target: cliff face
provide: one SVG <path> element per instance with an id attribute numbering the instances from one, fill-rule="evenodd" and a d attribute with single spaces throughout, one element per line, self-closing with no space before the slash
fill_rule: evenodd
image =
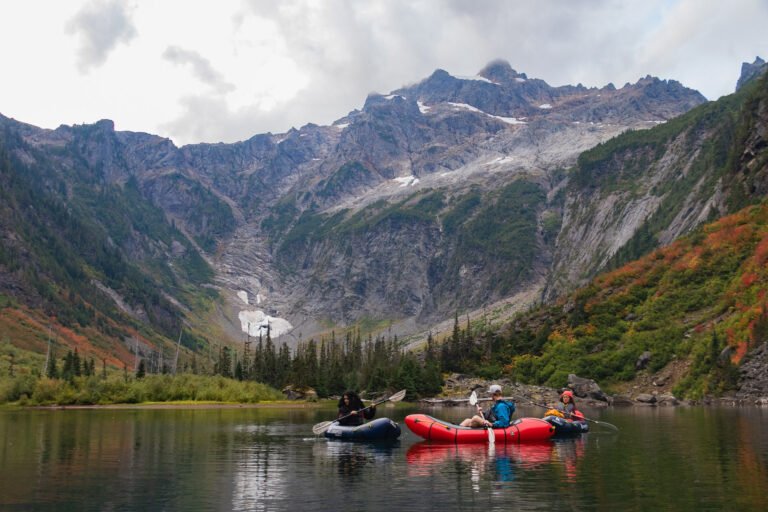
<path id="1" fill-rule="evenodd" d="M 551 297 L 585 282 L 599 271 L 637 258 L 655 247 L 666 245 L 705 222 L 732 212 L 765 196 L 768 158 L 766 132 L 768 91 L 764 77 L 741 89 L 739 93 L 704 106 L 652 130 L 628 133 L 581 155 L 565 189 L 565 203 L 562 228 L 557 241 L 551 275 L 548 282 L 547 297 Z"/>

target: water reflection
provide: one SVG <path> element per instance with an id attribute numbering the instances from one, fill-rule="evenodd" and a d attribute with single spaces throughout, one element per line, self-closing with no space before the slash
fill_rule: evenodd
<path id="1" fill-rule="evenodd" d="M 0 411 L 0 510 L 254 510 L 350 510 L 387 511 L 395 509 L 496 510 L 586 509 L 618 510 L 768 510 L 768 409 L 657 409 L 608 410 L 601 416 L 622 429 L 619 435 L 590 434 L 579 438 L 539 444 L 506 445 L 430 445 L 405 432 L 401 440 L 388 445 L 342 442 L 311 436 L 311 425 L 327 418 L 328 411 L 261 410 L 95 411 Z M 410 411 L 398 411 L 397 421 Z"/>
<path id="2" fill-rule="evenodd" d="M 497 444 L 493 446 L 482 444 L 431 444 L 425 441 L 414 444 L 407 450 L 408 475 L 412 477 L 430 477 L 445 471 L 446 466 L 451 466 L 461 472 L 469 474 L 475 490 L 479 492 L 481 480 L 488 480 L 498 482 L 511 482 L 524 472 L 544 468 L 561 467 L 566 479 L 574 479 L 578 470 L 578 461 L 584 455 L 586 435 L 584 437 L 553 442 L 526 444 Z"/>
<path id="3" fill-rule="evenodd" d="M 393 453 L 400 445 L 399 440 L 385 443 L 361 443 L 331 440 L 326 440 L 315 443 L 313 447 L 313 454 L 316 459 L 320 459 L 328 468 L 334 468 L 339 477 L 349 482 L 360 478 L 368 466 L 375 466 L 381 469 L 382 465 L 391 464 L 393 460 Z"/>

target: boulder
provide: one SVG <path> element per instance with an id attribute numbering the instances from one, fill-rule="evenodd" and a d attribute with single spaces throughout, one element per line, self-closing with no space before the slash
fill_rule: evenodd
<path id="1" fill-rule="evenodd" d="M 611 401 L 611 405 L 616 406 L 630 406 L 634 405 L 634 401 L 632 400 L 630 396 L 626 395 L 618 394 L 620 395 L 614 395 Z"/>
<path id="2" fill-rule="evenodd" d="M 313 388 L 309 387 L 296 387 L 292 385 L 287 385 L 282 391 L 286 396 L 287 400 L 301 400 L 316 401 L 318 398 L 317 392 Z"/>
<path id="3" fill-rule="evenodd" d="M 680 404 L 677 398 L 670 394 L 662 394 L 657 397 L 657 404 L 665 406 L 676 406 Z"/>
<path id="4" fill-rule="evenodd" d="M 638 358 L 635 365 L 636 370 L 641 370 L 646 368 L 651 359 L 651 352 L 645 350 Z"/>
<path id="5" fill-rule="evenodd" d="M 641 393 L 634 398 L 638 402 L 648 404 L 655 404 L 657 401 L 657 397 L 654 395 L 646 393 Z"/>
<path id="6" fill-rule="evenodd" d="M 605 402 L 608 402 L 608 397 L 599 387 L 594 380 L 579 377 L 574 374 L 569 374 L 567 387 L 572 390 L 577 397 L 584 398 L 589 398 Z"/>

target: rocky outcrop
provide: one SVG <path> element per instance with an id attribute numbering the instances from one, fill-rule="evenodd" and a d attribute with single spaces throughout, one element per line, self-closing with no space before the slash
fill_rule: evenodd
<path id="1" fill-rule="evenodd" d="M 768 402 L 768 343 L 763 343 L 749 353 L 747 359 L 740 367 L 739 390 L 736 395 L 738 399 L 758 401 L 762 403 Z"/>
<path id="2" fill-rule="evenodd" d="M 760 57 L 758 56 L 753 63 L 742 63 L 741 73 L 736 85 L 736 89 L 737 91 L 749 82 L 763 75 L 768 69 L 768 63 Z"/>
<path id="3" fill-rule="evenodd" d="M 574 374 L 568 374 L 568 388 L 572 390 L 577 397 L 583 398 L 587 398 L 604 402 L 608 402 L 608 397 L 600 388 L 594 380 L 579 377 Z"/>

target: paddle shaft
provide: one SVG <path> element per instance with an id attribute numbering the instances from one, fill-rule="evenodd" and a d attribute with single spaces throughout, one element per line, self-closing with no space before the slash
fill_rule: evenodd
<path id="1" fill-rule="evenodd" d="M 350 417 L 361 413 L 366 410 L 381 404 L 389 400 L 389 398 L 386 399 L 382 400 L 381 400 L 361 409 L 357 410 L 338 418 L 333 421 L 339 421 Z"/>
<path id="2" fill-rule="evenodd" d="M 492 425 L 490 426 L 483 426 L 487 429 L 487 433 L 489 445 L 495 445 L 495 433 Z M 473 391 L 469 399 L 470 405 L 477 405 L 478 399 L 477 395 L 475 391 Z M 478 405 L 478 409 L 480 416 L 483 421 L 487 421 L 481 408 Z"/>
<path id="3" fill-rule="evenodd" d="M 607 422 L 592 419 L 581 415 L 584 420 L 608 426 L 614 429 L 618 432 L 619 431 L 618 427 Z M 518 397 L 518 399 L 522 399 L 528 403 L 546 409 L 552 408 L 546 405 L 537 403 L 525 397 Z M 565 413 L 570 415 L 571 417 L 572 415 L 568 413 Z"/>
<path id="4" fill-rule="evenodd" d="M 338 418 L 335 420 L 323 422 L 315 425 L 312 430 L 317 435 L 321 434 L 329 428 L 333 424 L 339 421 L 364 411 L 385 402 L 390 401 L 396 402 L 402 400 L 405 396 L 407 390 L 404 389 L 387 398 L 379 400 L 368 406 Z"/>

